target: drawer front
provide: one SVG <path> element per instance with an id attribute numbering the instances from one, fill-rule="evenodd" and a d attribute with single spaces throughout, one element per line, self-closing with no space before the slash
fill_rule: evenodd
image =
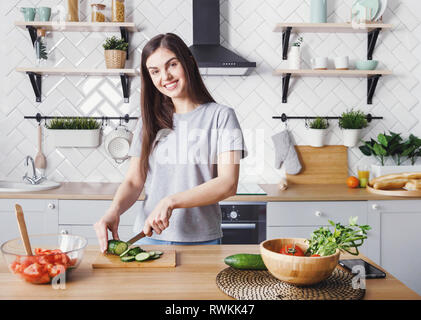
<path id="1" fill-rule="evenodd" d="M 62 233 L 78 235 L 86 237 L 88 240 L 88 245 L 98 245 L 98 241 L 93 226 L 81 225 L 59 225 L 59 232 Z M 131 226 L 119 226 L 119 236 L 121 240 L 128 240 L 134 236 Z M 108 232 L 109 239 L 112 239 L 112 236 L 110 232 Z"/>
<path id="2" fill-rule="evenodd" d="M 358 216 L 358 224 L 367 224 L 367 201 L 341 201 L 339 202 L 271 202 L 267 204 L 267 226 L 301 226 L 328 225 L 330 220 L 344 224 L 347 224 L 351 216 Z"/>
<path id="3" fill-rule="evenodd" d="M 73 224 L 78 225 L 91 225 L 98 221 L 106 212 L 109 208 L 112 202 L 111 200 L 59 200 L 59 224 L 64 224 L 69 225 Z M 138 201 L 120 217 L 120 225 L 125 226 L 133 226 L 137 214 L 141 209 L 141 201 Z"/>

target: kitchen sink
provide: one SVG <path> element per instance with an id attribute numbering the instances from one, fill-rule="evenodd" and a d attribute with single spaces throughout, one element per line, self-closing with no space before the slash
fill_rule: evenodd
<path id="1" fill-rule="evenodd" d="M 36 185 L 28 184 L 30 183 L 11 181 L 0 181 L 0 192 L 31 192 L 48 190 L 58 188 L 60 185 L 60 183 L 46 180 Z"/>

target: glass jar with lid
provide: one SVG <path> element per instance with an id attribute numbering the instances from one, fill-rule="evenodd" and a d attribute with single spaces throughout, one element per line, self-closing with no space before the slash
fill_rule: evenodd
<path id="1" fill-rule="evenodd" d="M 34 43 L 34 46 L 36 58 L 36 64 L 38 67 L 41 66 L 45 66 L 48 59 L 48 51 L 46 39 L 46 30 L 42 29 L 37 29 L 37 35 L 36 39 Z"/>
<path id="2" fill-rule="evenodd" d="M 78 22 L 79 20 L 79 0 L 67 0 L 67 21 L 74 22 Z"/>
<path id="3" fill-rule="evenodd" d="M 94 22 L 105 22 L 105 11 L 106 5 L 100 4 L 91 4 L 91 21 Z"/>
<path id="4" fill-rule="evenodd" d="M 112 0 L 112 6 L 111 10 L 112 22 L 125 22 L 125 0 Z"/>

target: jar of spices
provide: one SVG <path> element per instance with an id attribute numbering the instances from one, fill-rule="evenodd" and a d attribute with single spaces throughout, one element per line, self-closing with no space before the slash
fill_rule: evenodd
<path id="1" fill-rule="evenodd" d="M 125 22 L 125 0 L 112 0 L 112 9 L 111 7 L 112 22 Z"/>
<path id="2" fill-rule="evenodd" d="M 91 4 L 91 21 L 94 22 L 105 22 L 105 14 L 104 14 L 106 6 L 102 4 Z"/>
<path id="3" fill-rule="evenodd" d="M 76 22 L 80 21 L 79 20 L 79 0 L 67 0 L 68 7 L 67 14 L 67 21 Z"/>

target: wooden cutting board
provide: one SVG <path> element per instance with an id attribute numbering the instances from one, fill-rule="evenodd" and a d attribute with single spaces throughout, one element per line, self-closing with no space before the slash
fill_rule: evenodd
<path id="1" fill-rule="evenodd" d="M 406 197 L 412 197 L 421 198 L 421 190 L 407 190 L 403 189 L 389 190 L 380 190 L 372 188 L 369 186 L 367 186 L 366 190 L 371 193 L 376 194 L 387 196 Z"/>
<path id="2" fill-rule="evenodd" d="M 332 145 L 319 148 L 308 146 L 295 146 L 298 156 L 302 166 L 302 171 L 297 175 L 291 175 L 287 174 L 287 182 L 293 184 L 345 184 L 348 176 L 348 158 L 347 147 L 340 145 Z"/>
<path id="3" fill-rule="evenodd" d="M 92 264 L 92 268 L 96 269 L 113 268 L 161 268 L 176 267 L 176 250 L 160 250 L 164 254 L 158 259 L 141 262 L 135 262 L 137 261 L 129 262 L 122 262 L 119 256 L 110 254 L 105 254 L 99 253 L 98 255 Z"/>

